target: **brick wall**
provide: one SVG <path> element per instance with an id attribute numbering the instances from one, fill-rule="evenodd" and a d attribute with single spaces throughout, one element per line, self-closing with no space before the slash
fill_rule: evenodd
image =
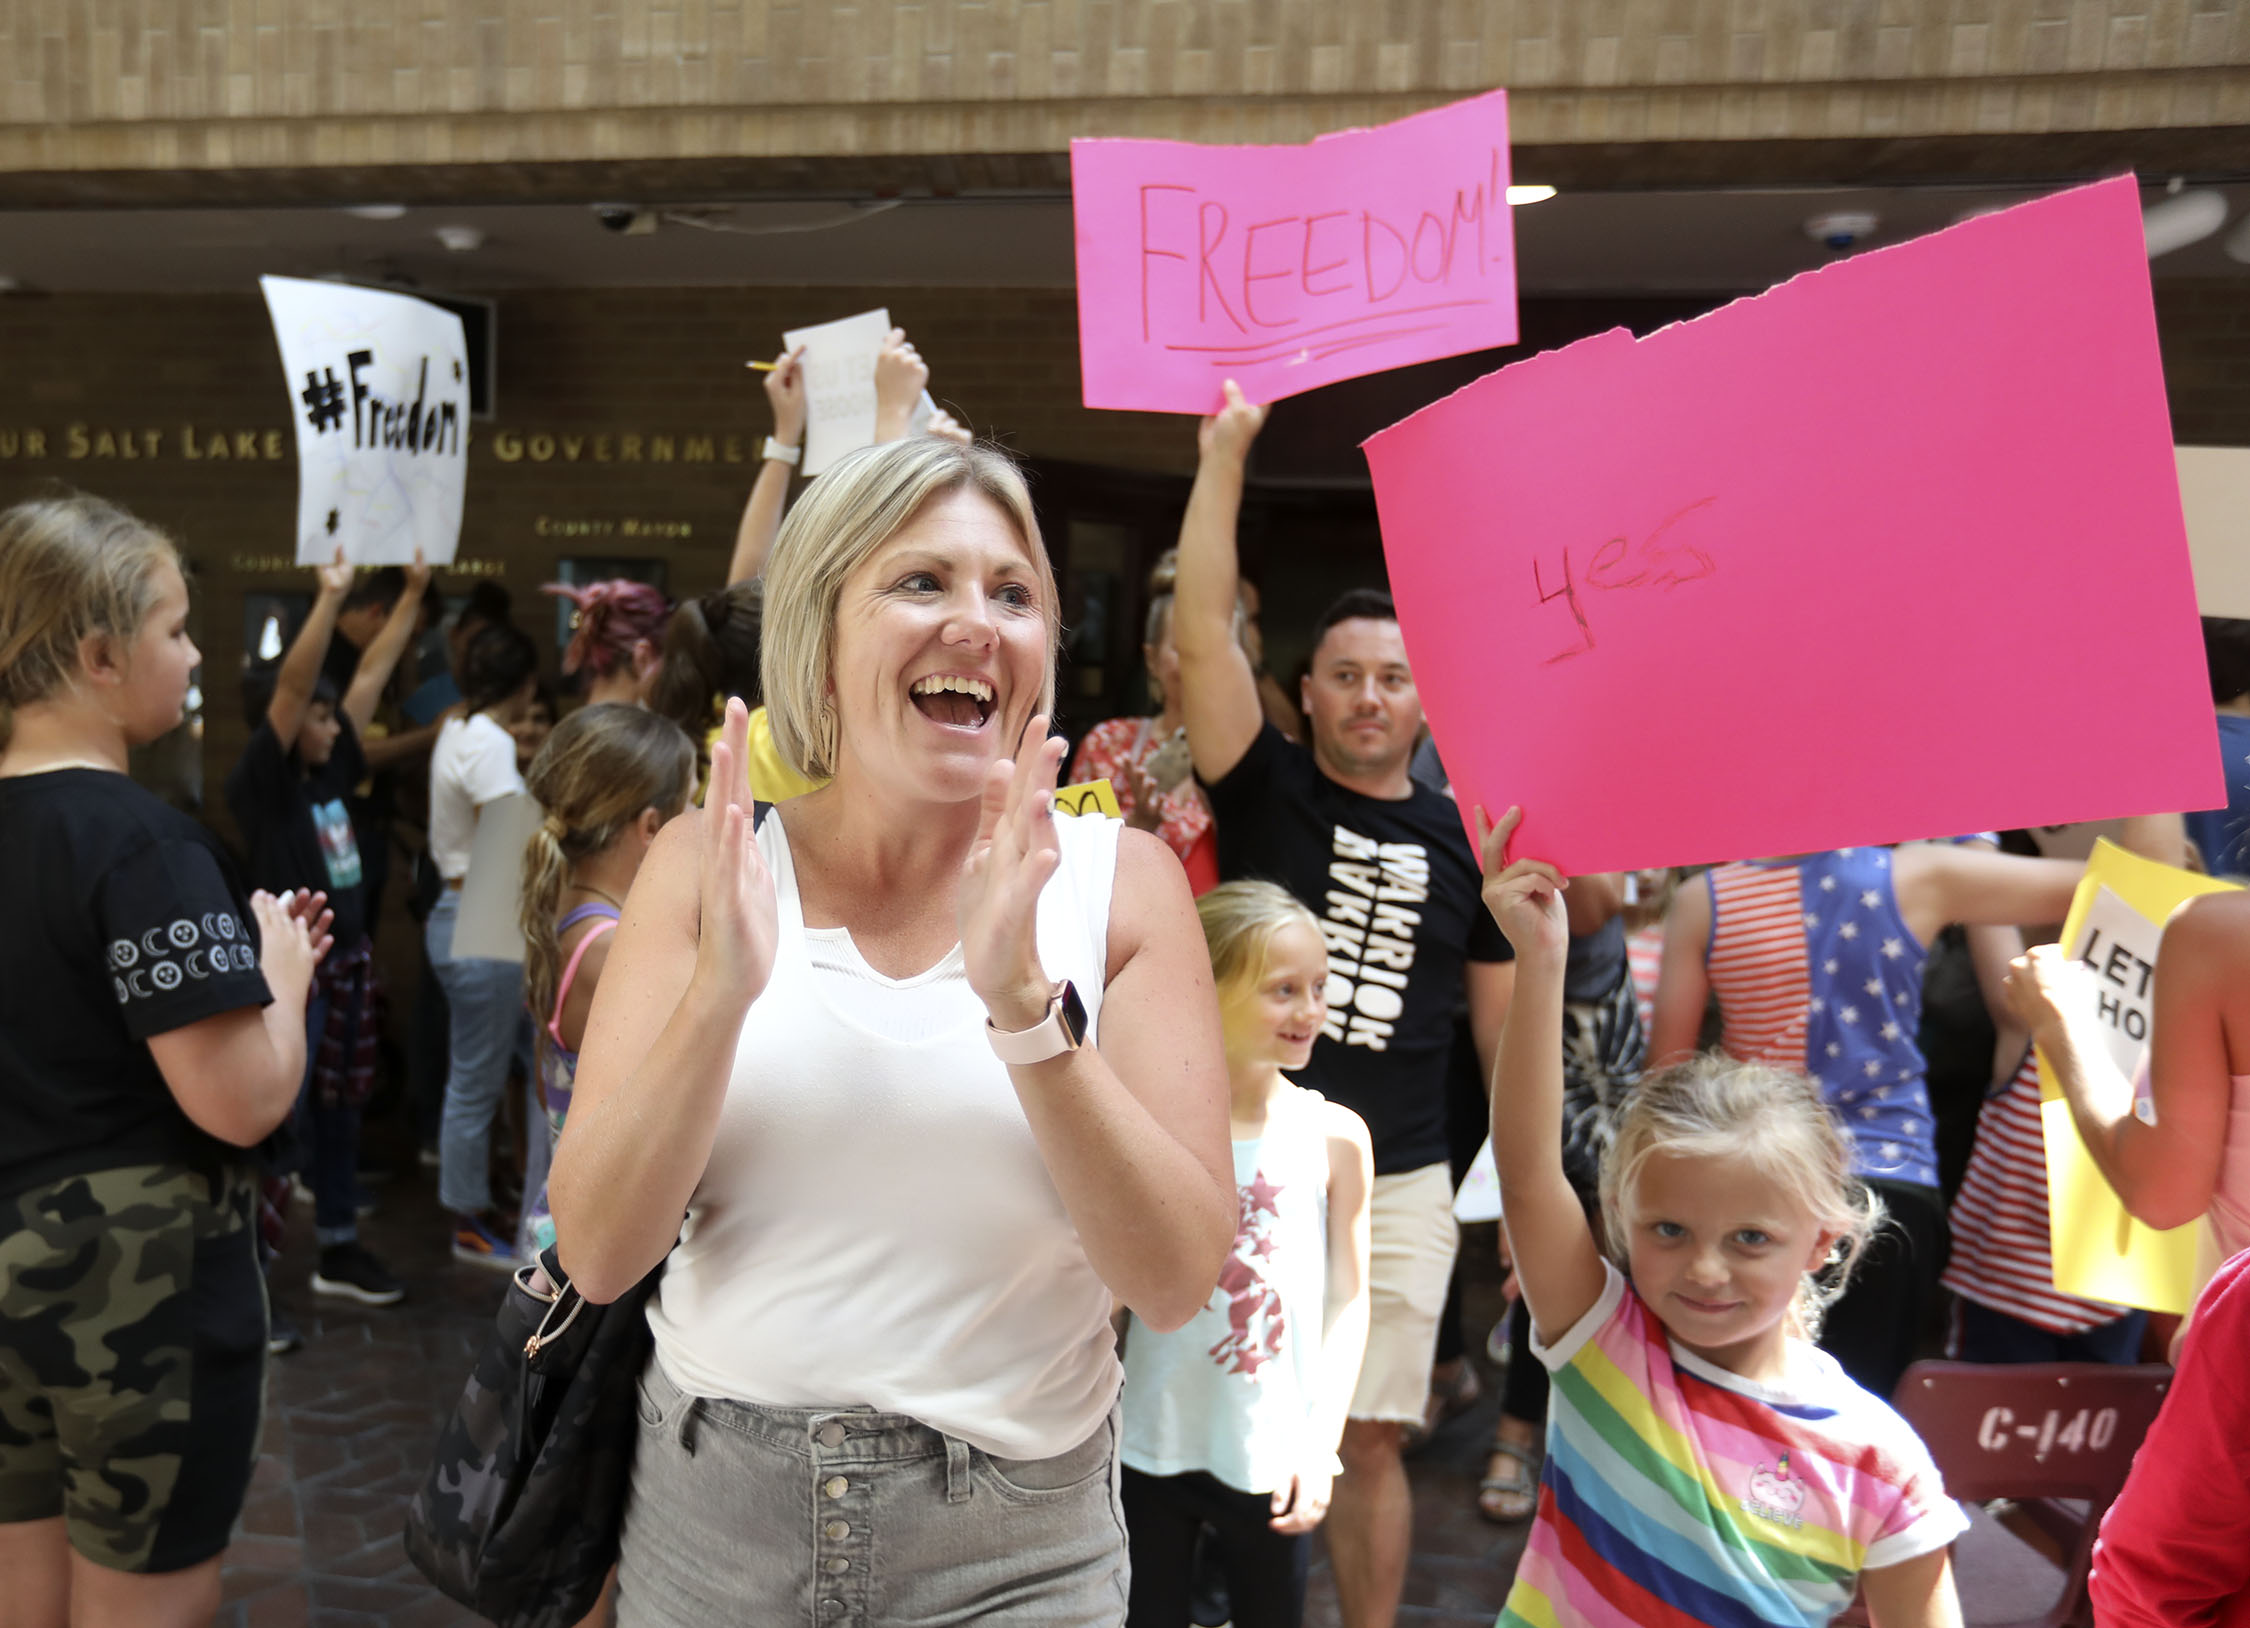
<path id="1" fill-rule="evenodd" d="M 258 6 L 85 0 L 0 10 L 0 171 L 263 170 L 298 167 L 516 164 L 758 156 L 1053 153 L 1080 134 L 1158 134 L 1214 140 L 1293 140 L 1505 83 L 1514 89 L 1519 144 L 1871 138 L 2250 125 L 2250 10 L 2233 0 L 1383 0 L 707 0 L 648 5 L 600 0 L 427 0 L 406 6 L 272 0 Z"/>
<path id="2" fill-rule="evenodd" d="M 552 656 L 553 617 L 535 602 L 560 557 L 585 554 L 666 557 L 675 594 L 718 584 L 767 420 L 762 394 L 740 361 L 772 350 L 782 327 L 888 303 L 933 363 L 935 393 L 1027 457 L 1182 476 L 1192 469 L 1193 435 L 1184 419 L 1088 411 L 1078 406 L 1073 295 L 1054 291 L 758 289 L 517 292 L 500 297 L 499 419 L 474 433 L 463 555 L 496 564 L 530 629 Z M 0 502 L 11 502 L 58 478 L 114 498 L 177 531 L 198 567 L 200 635 L 209 661 L 206 763 L 215 778 L 240 750 L 237 690 L 245 594 L 304 587 L 305 576 L 261 559 L 287 552 L 294 527 L 295 477 L 284 388 L 263 309 L 256 297 L 0 297 Z M 2157 299 L 2176 433 L 2182 441 L 2250 445 L 2250 287 L 2236 281 L 2163 285 Z M 1341 445 L 1317 412 L 1277 415 L 1269 467 L 1311 475 L 1281 438 Z M 1637 316 L 1579 301 L 1566 331 L 1542 312 L 1526 312 L 1526 332 L 1545 344 Z M 674 462 L 622 461 L 626 434 L 674 437 Z M 652 541 L 623 535 L 626 520 L 687 530 Z M 554 528 L 589 522 L 620 529 L 572 538 Z M 689 436 L 709 437 L 709 461 L 687 461 Z M 1372 559 L 1363 539 L 1353 546 L 1354 571 Z M 210 457 L 212 435 L 223 437 L 228 457 Z"/>

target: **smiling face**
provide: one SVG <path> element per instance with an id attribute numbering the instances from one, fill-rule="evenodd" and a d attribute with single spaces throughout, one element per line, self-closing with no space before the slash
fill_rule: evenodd
<path id="1" fill-rule="evenodd" d="M 1246 1069 L 1271 1066 L 1288 1073 L 1305 1067 L 1326 1017 L 1327 954 L 1318 930 L 1301 920 L 1291 919 L 1278 926 L 1268 938 L 1262 966 L 1233 981 L 1223 993 L 1222 1015 L 1229 1068 Z"/>
<path id="2" fill-rule="evenodd" d="M 156 599 L 130 641 L 122 645 L 115 702 L 110 704 L 129 741 L 137 746 L 157 739 L 180 723 L 193 671 L 202 659 L 186 629 L 189 601 L 187 587 L 178 569 L 166 560 L 155 567 Z"/>
<path id="3" fill-rule="evenodd" d="M 839 766 L 854 764 L 878 784 L 934 801 L 957 802 L 981 796 L 988 766 L 1012 753 L 1047 691 L 1049 642 L 1038 569 L 1008 513 L 982 492 L 966 486 L 934 496 L 845 579 L 837 608 L 830 681 L 838 724 Z"/>
<path id="4" fill-rule="evenodd" d="M 1397 622 L 1355 617 L 1331 626 L 1316 649 L 1302 687 L 1302 703 L 1309 718 L 1316 754 L 1334 769 L 1353 777 L 1385 775 L 1400 770 L 1411 756 L 1424 718 Z"/>
<path id="5" fill-rule="evenodd" d="M 1628 1270 L 1635 1289 L 1682 1345 L 1724 1369 L 1752 1378 L 1778 1378 L 1786 1368 L 1786 1318 L 1804 1274 L 1825 1262 L 1836 1235 L 1821 1228 L 1799 1193 L 1750 1159 L 1729 1155 L 1689 1155 L 1654 1152 L 1642 1163 L 1627 1200 Z"/>

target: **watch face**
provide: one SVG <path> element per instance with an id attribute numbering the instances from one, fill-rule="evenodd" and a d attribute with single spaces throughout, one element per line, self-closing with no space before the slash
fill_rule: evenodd
<path id="1" fill-rule="evenodd" d="M 1071 1047 L 1075 1049 L 1084 1043 L 1088 1026 L 1086 1011 L 1073 983 L 1065 979 L 1060 1000 L 1060 1017 Z"/>

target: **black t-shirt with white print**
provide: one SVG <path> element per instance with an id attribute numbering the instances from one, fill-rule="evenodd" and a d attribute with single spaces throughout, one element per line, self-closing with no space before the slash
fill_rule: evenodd
<path id="1" fill-rule="evenodd" d="M 246 899 L 222 848 L 201 826 L 120 774 L 83 768 L 0 778 L 0 897 L 9 903 L 7 931 L 0 934 L 0 1197 L 94 1170 L 177 1161 L 206 1168 L 245 1156 L 195 1127 L 176 1103 L 153 1059 L 147 1040 L 214 1015 L 270 1001 Z"/>
<path id="2" fill-rule="evenodd" d="M 277 738 L 270 722 L 261 719 L 227 781 L 224 793 L 244 842 L 249 883 L 279 895 L 291 891 L 324 891 L 334 918 L 331 929 L 337 951 L 353 950 L 367 935 L 363 858 L 348 803 L 352 788 L 365 776 L 365 756 L 350 721 L 338 714 L 339 733 L 328 762 L 307 773 L 292 750 Z"/>
<path id="3" fill-rule="evenodd" d="M 1262 879 L 1280 884 L 1318 917 L 1329 955 L 1328 1020 L 1299 1082 L 1357 1111 L 1370 1127 L 1378 1174 L 1399 1173 L 1446 1161 L 1446 1074 L 1468 961 L 1505 962 L 1514 954 L 1481 901 L 1481 874 L 1452 800 L 1418 782 L 1406 800 L 1373 799 L 1339 785 L 1321 772 L 1309 750 L 1291 743 L 1267 723 L 1237 766 L 1208 789 L 1216 819 L 1220 873 L 1225 880 Z"/>

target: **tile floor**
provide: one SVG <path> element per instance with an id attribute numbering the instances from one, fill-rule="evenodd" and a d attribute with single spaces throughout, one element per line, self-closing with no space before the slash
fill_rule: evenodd
<path id="1" fill-rule="evenodd" d="M 220 1628 L 447 1628 L 481 1621 L 428 1586 L 405 1556 L 399 1536 L 405 1502 L 426 1471 L 428 1451 L 489 1327 L 501 1280 L 493 1273 L 454 1264 L 446 1253 L 429 1178 L 413 1171 L 378 1189 L 379 1212 L 365 1223 L 366 1240 L 410 1285 L 409 1299 L 394 1309 L 365 1308 L 312 1296 L 309 1211 L 295 1211 L 289 1249 L 275 1271 L 274 1294 L 306 1334 L 306 1346 L 272 1365 L 263 1453 L 226 1573 Z M 1483 1443 L 1497 1410 L 1496 1388 L 1488 1384 L 1485 1397 L 1409 1461 L 1416 1502 L 1415 1551 L 1400 1618 L 1401 1628 L 1489 1628 L 1505 1593 L 1524 1533 L 1482 1522 L 1473 1505 Z M 1979 1587 L 1965 1587 L 1973 1621 L 2034 1614 L 2050 1600 L 2055 1573 L 2002 1536 Z M 1468 1322 L 1481 1335 L 1498 1308 L 1496 1271 L 1489 1271 L 1489 1228 L 1472 1232 Z M 1325 1560 L 1316 1561 L 1307 1628 L 1336 1628 L 1339 1618 Z"/>

